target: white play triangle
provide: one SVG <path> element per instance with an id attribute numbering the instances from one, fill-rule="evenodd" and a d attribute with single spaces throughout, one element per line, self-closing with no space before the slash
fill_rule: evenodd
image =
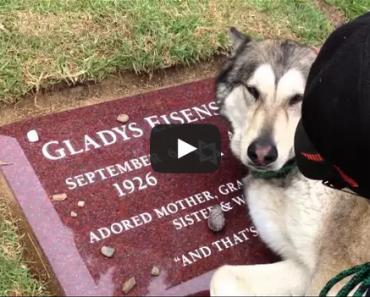
<path id="1" fill-rule="evenodd" d="M 184 156 L 196 150 L 197 150 L 197 148 L 185 142 L 180 139 L 178 139 L 178 147 L 177 158 L 179 159 Z"/>

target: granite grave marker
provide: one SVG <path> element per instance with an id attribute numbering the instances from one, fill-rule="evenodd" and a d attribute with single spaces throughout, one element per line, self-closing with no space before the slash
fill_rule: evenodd
<path id="1" fill-rule="evenodd" d="M 0 161 L 10 165 L 1 167 L 2 174 L 32 231 L 52 273 L 64 294 L 90 296 L 95 295 L 112 296 L 125 295 L 122 288 L 124 282 L 134 277 L 136 283 L 127 295 L 153 295 L 184 296 L 208 294 L 210 278 L 214 270 L 224 264 L 253 264 L 274 262 L 276 258 L 262 243 L 256 230 L 248 216 L 241 188 L 243 169 L 231 154 L 229 147 L 228 123 L 218 113 L 214 101 L 213 78 L 86 107 L 11 124 L 0 128 Z M 150 165 L 149 148 L 149 138 L 154 124 L 182 123 L 213 124 L 219 127 L 222 139 L 221 149 L 223 154 L 219 171 L 208 174 L 161 174 L 153 171 Z M 219 203 L 225 212 L 226 226 L 222 231 L 215 233 L 208 229 L 207 220 L 209 208 Z M 118 114 L 129 114 L 128 123 L 120 123 L 117 119 Z M 26 138 L 29 131 L 37 134 L 38 141 L 31 142 Z"/>

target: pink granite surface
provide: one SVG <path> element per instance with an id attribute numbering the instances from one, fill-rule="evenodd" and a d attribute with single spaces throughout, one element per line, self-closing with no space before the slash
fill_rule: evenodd
<path id="1" fill-rule="evenodd" d="M 96 295 L 115 296 L 122 295 L 122 283 L 131 276 L 135 277 L 137 284 L 128 295 L 193 296 L 207 294 L 212 271 L 223 264 L 245 264 L 270 263 L 277 260 L 266 248 L 254 231 L 245 206 L 240 206 L 231 199 L 243 194 L 240 190 L 223 195 L 227 186 L 219 187 L 231 182 L 234 187 L 245 173 L 229 151 L 228 124 L 217 112 L 214 105 L 213 78 L 193 83 L 149 93 L 12 124 L 0 128 L 0 161 L 14 164 L 1 168 L 34 233 L 66 295 Z M 172 123 L 181 116 L 186 122 L 216 124 L 221 130 L 223 156 L 219 171 L 211 174 L 160 174 L 152 171 L 148 161 L 151 126 L 145 118 L 155 116 L 164 124 L 167 116 L 174 112 Z M 233 208 L 226 212 L 226 227 L 222 232 L 215 234 L 207 228 L 207 221 L 202 216 L 214 203 L 228 203 Z M 67 139 L 73 150 L 82 153 L 68 154 L 63 158 L 51 161 L 43 155 L 42 150 L 46 143 L 53 141 L 60 142 L 50 146 L 50 152 L 57 155 L 56 150 L 62 148 L 68 153 Z M 135 191 L 120 197 L 113 183 L 122 184 L 127 179 L 135 184 Z M 179 220 L 195 212 L 192 216 L 195 223 L 177 230 Z M 227 238 L 232 240 L 234 246 L 220 250 L 213 242 Z M 29 143 L 26 138 L 28 130 L 37 130 L 40 140 L 35 143 Z M 116 248 L 112 258 L 105 258 L 100 251 L 102 245 Z M 118 113 L 127 113 L 131 118 L 125 125 L 116 121 Z M 64 201 L 51 201 L 50 196 L 58 193 L 66 193 L 69 197 Z M 201 259 L 188 255 L 202 246 L 206 256 Z M 178 211 L 172 203 L 185 198 L 198 203 L 190 207 L 186 202 L 176 204 Z M 160 276 L 150 276 L 152 265 L 161 267 Z M 160 210 L 164 206 L 168 206 L 168 215 L 160 218 L 155 210 Z M 103 240 L 99 230 L 107 227 L 111 234 Z M 157 180 L 153 186 L 148 185 L 145 178 L 148 174 Z M 106 147 L 99 136 L 98 131 L 111 131 L 99 133 L 105 136 Z M 76 206 L 79 200 L 86 201 L 83 209 Z M 181 261 L 183 254 L 193 263 Z M 139 190 L 139 178 L 143 180 L 143 189 Z M 193 107 L 203 108 L 204 112 L 196 112 Z M 90 137 L 86 146 L 84 141 L 86 134 Z M 77 212 L 78 217 L 71 217 L 71 211 Z M 123 170 L 126 160 L 130 166 Z M 151 220 L 147 224 L 142 220 Z M 220 241 L 218 246 L 224 247 Z"/>

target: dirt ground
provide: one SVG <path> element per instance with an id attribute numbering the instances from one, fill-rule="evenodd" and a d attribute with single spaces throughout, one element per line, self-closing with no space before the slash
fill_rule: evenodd
<path id="1" fill-rule="evenodd" d="M 212 61 L 201 62 L 194 66 L 180 66 L 156 72 L 151 74 L 138 76 L 134 73 L 126 73 L 117 75 L 95 84 L 76 86 L 72 88 L 60 87 L 44 93 L 31 95 L 14 106 L 0 104 L 0 126 L 29 118 L 37 117 L 62 111 L 112 100 L 133 95 L 151 91 L 162 88 L 186 83 L 215 76 L 224 57 L 215 57 Z"/>

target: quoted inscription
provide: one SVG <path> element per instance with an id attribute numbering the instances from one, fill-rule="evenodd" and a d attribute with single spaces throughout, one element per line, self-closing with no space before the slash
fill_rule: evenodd
<path id="1" fill-rule="evenodd" d="M 218 253 L 236 246 L 245 242 L 249 241 L 251 237 L 256 237 L 259 235 L 255 227 L 251 226 L 250 228 L 246 228 L 231 235 L 220 239 L 213 242 L 209 245 L 204 245 L 192 251 L 190 251 L 178 257 L 175 257 L 174 260 L 177 263 L 181 263 L 183 267 L 190 265 L 198 261 L 211 256 L 214 252 Z"/>

